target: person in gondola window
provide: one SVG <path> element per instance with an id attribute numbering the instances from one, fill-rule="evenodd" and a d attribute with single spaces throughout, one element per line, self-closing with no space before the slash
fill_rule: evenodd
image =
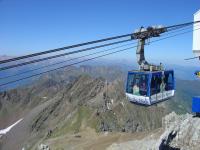
<path id="1" fill-rule="evenodd" d="M 147 94 L 146 80 L 146 77 L 144 76 L 141 77 L 140 88 L 139 86 L 140 91 L 140 95 L 146 96 Z"/>
<path id="2" fill-rule="evenodd" d="M 136 95 L 140 95 L 139 90 L 140 92 L 137 80 L 133 87 L 133 94 Z"/>
<path id="3" fill-rule="evenodd" d="M 163 76 L 162 79 L 162 81 L 160 85 L 160 92 L 164 92 L 165 91 L 165 87 L 166 85 L 164 81 L 165 80 L 165 76 Z"/>

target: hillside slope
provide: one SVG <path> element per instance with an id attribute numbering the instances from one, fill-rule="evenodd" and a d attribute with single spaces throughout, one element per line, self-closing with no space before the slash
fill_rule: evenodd
<path id="1" fill-rule="evenodd" d="M 53 137 L 58 137 L 64 135 L 68 133 L 74 134 L 86 129 L 88 127 L 93 128 L 96 132 L 107 131 L 129 132 L 144 131 L 149 131 L 153 129 L 157 128 L 161 126 L 161 119 L 165 112 L 162 108 L 154 106 L 146 108 L 137 106 L 129 103 L 126 99 L 123 90 L 123 83 L 119 81 L 116 81 L 106 87 L 105 86 L 105 81 L 100 78 L 95 79 L 88 76 L 80 76 L 79 78 L 70 84 L 68 84 L 54 96 L 52 95 L 50 99 L 42 103 L 41 102 L 25 116 L 29 116 L 28 118 L 24 117 L 25 119 L 21 122 L 8 134 L 6 139 L 1 149 L 7 149 L 7 146 L 15 144 L 18 149 L 22 144 L 26 147 L 30 146 L 41 139 L 45 138 L 49 132 L 51 133 L 48 138 Z M 22 131 L 22 126 L 25 128 L 30 128 L 23 132 L 28 132 L 23 134 L 27 138 L 19 139 L 14 138 L 21 135 L 21 133 L 14 132 L 17 131 Z M 36 112 L 33 110 L 35 109 L 39 110 Z M 31 134 L 29 137 L 26 135 Z M 30 103 L 27 105 L 31 105 L 31 101 Z M 45 103 L 45 108 L 40 105 L 44 106 Z M 46 104 L 47 102 L 50 104 Z M 11 141 L 15 141 L 14 143 Z"/>

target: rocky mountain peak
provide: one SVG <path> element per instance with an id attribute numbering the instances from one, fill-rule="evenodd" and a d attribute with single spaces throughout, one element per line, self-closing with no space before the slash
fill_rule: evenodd
<path id="1" fill-rule="evenodd" d="M 190 114 L 181 115 L 177 115 L 177 114 L 173 112 L 163 118 L 163 126 L 164 132 L 161 136 L 159 140 L 158 144 L 160 148 L 167 148 L 165 147 L 171 148 L 169 147 L 176 149 L 196 149 L 194 150 L 200 149 L 200 140 L 199 142 L 200 136 L 200 118 L 196 117 L 192 117 L 194 116 Z"/>

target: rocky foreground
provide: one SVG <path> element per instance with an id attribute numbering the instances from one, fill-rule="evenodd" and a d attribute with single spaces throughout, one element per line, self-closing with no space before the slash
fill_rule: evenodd
<path id="1" fill-rule="evenodd" d="M 163 118 L 162 129 L 159 130 L 154 133 L 149 135 L 143 139 L 139 140 L 130 141 L 122 143 L 114 143 L 106 149 L 111 150 L 117 150 L 121 149 L 125 150 L 138 149 L 143 150 L 141 149 L 147 150 L 145 149 L 160 150 L 199 150 L 200 148 L 200 118 L 194 117 L 190 114 L 181 115 L 177 115 L 177 114 L 173 112 Z"/>

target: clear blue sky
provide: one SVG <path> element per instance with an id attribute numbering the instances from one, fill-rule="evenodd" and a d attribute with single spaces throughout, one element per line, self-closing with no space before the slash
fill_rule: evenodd
<path id="1" fill-rule="evenodd" d="M 64 46 L 73 44 L 107 37 L 117 35 L 129 33 L 133 31 L 141 26 L 145 26 L 161 24 L 165 26 L 193 21 L 193 14 L 200 8 L 200 4 L 199 0 L 136 0 L 0 0 L 0 55 L 9 55 L 16 56 Z M 148 59 L 157 60 L 167 62 L 180 62 L 185 58 L 192 56 L 192 33 L 174 38 L 153 44 L 146 48 L 146 54 Z M 135 51 L 133 50 L 122 54 L 114 55 L 110 58 L 135 59 Z"/>

